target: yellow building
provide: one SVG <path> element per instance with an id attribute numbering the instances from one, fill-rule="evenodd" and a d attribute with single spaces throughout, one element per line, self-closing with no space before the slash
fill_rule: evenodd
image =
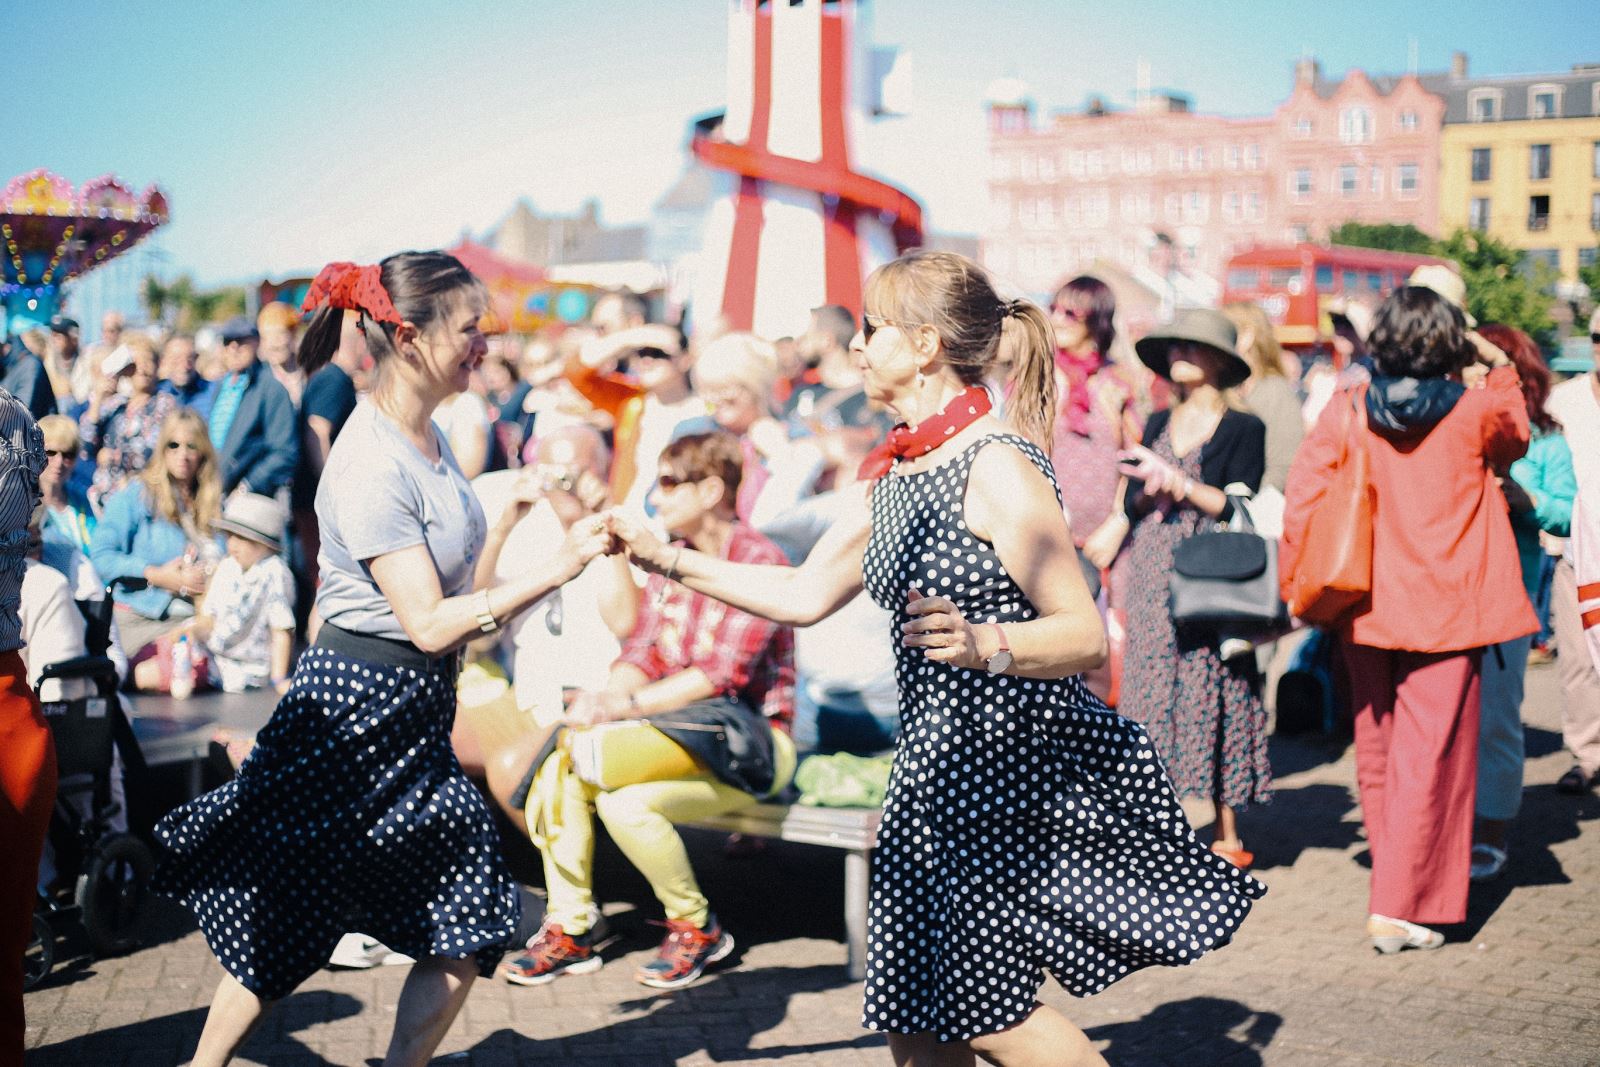
<path id="1" fill-rule="evenodd" d="M 1600 64 L 1584 64 L 1569 73 L 1455 80 L 1449 88 L 1441 148 L 1440 229 L 1447 233 L 1461 227 L 1479 230 L 1529 253 L 1530 261 L 1546 263 L 1567 279 L 1575 279 L 1578 266 L 1595 263 L 1600 239 Z"/>

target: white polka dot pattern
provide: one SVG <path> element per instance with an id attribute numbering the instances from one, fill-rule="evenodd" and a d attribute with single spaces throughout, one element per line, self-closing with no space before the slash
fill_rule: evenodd
<path id="1" fill-rule="evenodd" d="M 1187 964 L 1226 942 L 1265 888 L 1197 843 L 1145 730 L 1109 711 L 1076 677 L 1050 682 L 950 667 L 896 644 L 901 733 L 872 871 L 864 1024 L 870 1029 L 962 1040 L 1015 1025 L 1033 1010 L 1046 970 L 1074 995 L 1089 995 L 1144 966 Z M 864 561 L 864 584 L 876 602 L 904 623 L 908 589 L 950 598 L 970 622 L 1025 621 L 1038 615 L 989 545 L 973 536 L 964 523 L 963 498 L 973 460 L 985 443 L 1000 442 L 1019 448 L 1053 482 L 1049 460 L 1036 446 L 1014 435 L 990 435 L 942 465 L 916 474 L 884 477 L 874 488 L 872 533 Z"/>
<path id="2" fill-rule="evenodd" d="M 497 831 L 482 796 L 463 773 L 449 743 L 456 696 L 447 676 L 359 661 L 315 646 L 302 656 L 294 682 L 233 781 L 170 812 L 155 830 L 163 849 L 156 888 L 190 906 L 219 962 L 250 990 L 269 1000 L 284 996 L 324 964 L 342 934 L 356 929 L 409 956 L 475 957 L 484 976 L 491 975 L 520 920 L 520 893 L 503 863 Z"/>

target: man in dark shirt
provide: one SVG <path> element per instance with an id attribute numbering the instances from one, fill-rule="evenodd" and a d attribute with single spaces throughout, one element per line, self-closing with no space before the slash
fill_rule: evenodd
<path id="1" fill-rule="evenodd" d="M 271 497 L 288 488 L 297 466 L 300 447 L 294 407 L 288 393 L 256 355 L 260 336 L 251 320 L 237 316 L 222 327 L 224 377 L 217 383 L 208 420 L 212 444 L 217 450 L 225 494 L 243 486 L 246 491 Z"/>
<path id="2" fill-rule="evenodd" d="M 357 404 L 357 393 L 354 382 L 369 357 L 355 314 L 347 313 L 342 323 L 340 344 L 328 364 L 312 376 L 305 385 L 298 417 L 300 458 L 290 493 L 297 552 L 292 567 L 297 583 L 296 614 L 302 627 L 307 622 L 315 588 L 320 539 L 314 507 L 318 483 L 332 446 Z"/>
<path id="3" fill-rule="evenodd" d="M 158 392 L 171 395 L 183 406 L 193 409 L 203 418 L 209 419 L 216 383 L 205 380 L 197 371 L 195 342 L 191 336 L 179 334 L 170 338 L 162 348 L 159 364 L 159 377 Z"/>
<path id="4" fill-rule="evenodd" d="M 19 339 L 14 339 L 0 347 L 0 386 L 25 405 L 36 420 L 57 412 L 56 398 L 41 358 Z M 42 348 L 44 337 L 43 331 L 38 331 Z"/>

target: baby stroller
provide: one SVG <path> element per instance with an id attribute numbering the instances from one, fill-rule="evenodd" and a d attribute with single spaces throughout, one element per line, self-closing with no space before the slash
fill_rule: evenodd
<path id="1" fill-rule="evenodd" d="M 137 780 L 145 765 L 118 696 L 117 668 L 105 654 L 110 647 L 113 594 L 118 587 L 129 589 L 145 585 L 142 581 L 120 579 L 110 584 L 103 599 L 77 602 L 85 621 L 86 655 L 45 666 L 40 678 L 88 681 L 75 688 L 81 695 L 40 705 L 53 733 L 61 782 L 49 832 L 57 873 L 53 891 L 41 893 L 33 918 L 33 937 L 24 959 L 24 988 L 33 988 L 48 975 L 55 962 L 55 940 L 64 926 L 79 921 L 97 958 L 124 952 L 134 947 L 154 869 L 154 859 L 148 847 L 134 835 L 112 829 L 119 810 L 113 791 L 114 754 L 120 754 L 129 776 Z"/>

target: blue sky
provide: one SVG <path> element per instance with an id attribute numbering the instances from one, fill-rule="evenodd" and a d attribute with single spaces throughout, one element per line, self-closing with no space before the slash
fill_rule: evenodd
<path id="1" fill-rule="evenodd" d="M 372 259 L 403 247 L 438 246 L 489 227 L 522 195 L 543 210 L 570 211 L 595 196 L 608 222 L 640 222 L 682 166 L 685 127 L 692 116 L 721 107 L 725 82 L 726 7 L 722 0 L 368 2 L 312 3 L 13 1 L 0 5 L 0 31 L 27 62 L 11 69 L 13 93 L 0 139 L 0 179 L 43 165 L 78 183 L 110 170 L 139 188 L 155 180 L 170 194 L 174 215 L 155 252 L 168 273 L 186 269 L 206 284 L 312 269 L 333 258 Z M 940 0 L 871 0 L 877 42 L 907 49 L 914 58 L 914 114 L 876 124 L 860 150 L 868 165 L 920 196 L 936 229 L 976 233 L 985 213 L 983 91 L 998 76 L 1022 77 L 1042 109 L 1078 106 L 1091 93 L 1126 102 L 1141 58 L 1151 64 L 1153 83 L 1186 91 L 1203 112 L 1264 113 L 1286 94 L 1295 58 L 1309 52 L 1331 73 L 1358 65 L 1373 71 L 1403 71 L 1413 38 L 1422 69 L 1442 69 L 1457 48 L 1469 53 L 1474 74 L 1568 69 L 1575 62 L 1600 61 L 1600 2 L 1568 0 L 1521 5 L 1475 1 L 1350 4 L 1286 0 L 1204 5 L 1174 0 L 1098 5 L 1030 0 L 979 4 Z"/>

